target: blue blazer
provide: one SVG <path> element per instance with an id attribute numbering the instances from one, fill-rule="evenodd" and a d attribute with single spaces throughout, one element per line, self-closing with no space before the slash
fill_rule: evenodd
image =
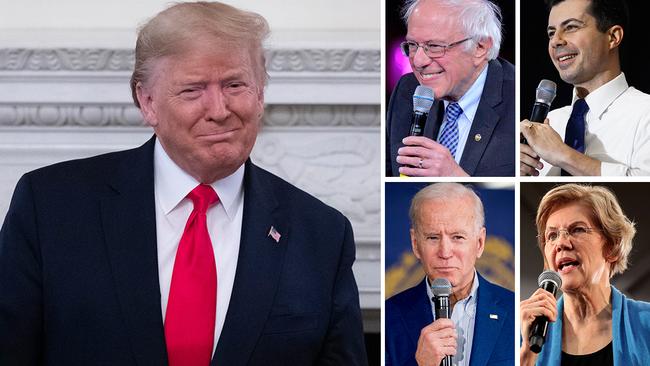
<path id="1" fill-rule="evenodd" d="M 487 76 L 482 94 L 459 165 L 471 176 L 515 176 L 515 125 L 515 74 L 513 65 L 502 59 L 489 61 Z M 409 134 L 413 111 L 412 97 L 419 83 L 412 72 L 402 77 L 395 88 L 388 106 L 386 121 L 386 176 L 399 176 L 399 165 L 396 161 L 397 151 L 403 145 L 401 140 Z M 436 141 L 440 127 L 444 119 L 444 103 L 437 99 L 431 109 L 424 130 L 424 135 Z M 481 136 L 480 140 L 474 139 L 477 134 Z"/>
<path id="2" fill-rule="evenodd" d="M 514 294 L 510 291 L 487 281 L 479 274 L 479 282 L 473 343 L 470 358 L 470 366 L 514 366 Z M 431 302 L 428 298 L 425 279 L 420 284 L 396 295 L 387 300 L 385 304 L 386 331 L 385 336 L 385 354 L 386 366 L 416 366 L 415 354 L 421 329 L 433 322 Z M 493 319 L 492 315 L 496 315 L 499 319 Z"/>
<path id="3" fill-rule="evenodd" d="M 155 216 L 152 139 L 140 148 L 57 164 L 28 173 L 19 180 L 0 235 L 0 365 L 167 365 L 158 275 Z M 352 229 L 348 220 L 340 213 L 248 161 L 245 168 L 244 188 L 245 194 L 241 243 L 232 296 L 212 365 L 367 365 L 358 293 L 352 270 L 355 253 Z M 278 243 L 267 235 L 272 225 L 282 234 Z"/>
<path id="4" fill-rule="evenodd" d="M 613 349 L 614 366 L 647 365 L 650 359 L 650 303 L 629 299 L 613 286 L 611 285 Z M 556 322 L 549 324 L 546 342 L 542 349 L 537 360 L 537 365 L 560 365 L 562 348 L 563 295 L 558 301 L 558 317 Z"/>

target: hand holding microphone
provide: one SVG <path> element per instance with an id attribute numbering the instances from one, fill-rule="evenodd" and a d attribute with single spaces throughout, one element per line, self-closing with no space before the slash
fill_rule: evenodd
<path id="1" fill-rule="evenodd" d="M 434 102 L 434 93 L 432 89 L 421 85 L 417 87 L 413 96 L 413 116 L 408 136 L 403 139 L 404 146 L 398 150 L 397 162 L 401 164 L 400 171 L 400 177 L 423 176 L 468 176 L 461 167 L 455 162 L 454 158 L 446 147 L 428 137 L 423 136 L 424 132 L 424 128 L 431 108 Z"/>
<path id="2" fill-rule="evenodd" d="M 520 175 L 539 175 L 538 169 L 543 169 L 539 156 L 532 148 L 528 146 L 528 142 L 525 136 L 526 132 L 525 129 L 531 126 L 530 122 L 535 122 L 544 123 L 550 109 L 550 106 L 556 95 L 557 87 L 555 82 L 544 79 L 540 81 L 536 91 L 536 96 L 530 119 L 522 121 L 520 124 L 521 129 L 520 142 Z"/>
<path id="3" fill-rule="evenodd" d="M 450 282 L 447 279 L 441 278 L 433 281 L 431 285 L 431 289 L 434 295 L 432 299 L 435 307 L 435 321 L 421 330 L 415 357 L 419 364 L 450 366 L 452 365 L 452 355 L 455 355 L 457 350 L 457 335 L 455 326 L 450 318 L 451 314 L 451 308 L 449 300 L 452 290 Z"/>
<path id="4" fill-rule="evenodd" d="M 557 303 L 555 298 L 557 291 L 561 286 L 562 282 L 558 273 L 553 271 L 544 271 L 538 278 L 539 289 L 535 291 L 530 298 L 521 302 L 520 305 L 521 329 L 523 341 L 520 353 L 520 357 L 521 365 L 529 364 L 526 360 L 534 362 L 535 354 L 540 352 L 546 340 L 549 323 L 557 321 Z"/>

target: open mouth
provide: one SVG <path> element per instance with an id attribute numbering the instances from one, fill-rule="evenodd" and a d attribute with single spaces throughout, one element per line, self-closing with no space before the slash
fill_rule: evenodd
<path id="1" fill-rule="evenodd" d="M 443 73 L 444 72 L 442 69 L 441 71 L 430 73 L 425 73 L 421 72 L 420 74 L 423 80 L 427 80 L 435 77 Z"/>
<path id="2" fill-rule="evenodd" d="M 556 58 L 560 62 L 564 62 L 575 58 L 576 56 L 577 58 L 577 54 L 567 54 Z"/>
<path id="3" fill-rule="evenodd" d="M 562 258 L 557 264 L 557 268 L 560 273 L 565 273 L 575 268 L 581 264 L 576 260 L 572 258 Z"/>

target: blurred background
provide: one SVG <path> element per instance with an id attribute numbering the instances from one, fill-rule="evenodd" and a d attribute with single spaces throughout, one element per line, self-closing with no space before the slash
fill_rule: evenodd
<path id="1" fill-rule="evenodd" d="M 476 262 L 476 270 L 487 279 L 492 282 L 514 291 L 514 183 L 475 183 L 470 185 L 482 200 L 485 210 L 485 215 L 487 234 L 485 249 L 481 258 Z M 412 196 L 430 183 L 416 183 L 386 182 L 385 187 L 385 250 L 386 256 L 385 267 L 385 299 L 415 285 L 423 280 L 424 275 L 419 262 L 412 252 L 409 233 L 410 225 L 408 213 Z"/>
<path id="2" fill-rule="evenodd" d="M 619 203 L 627 217 L 636 224 L 637 233 L 633 241 L 634 245 L 628 259 L 628 268 L 626 272 L 613 277 L 612 284 L 625 294 L 637 300 L 650 301 L 650 284 L 647 280 L 650 276 L 650 268 L 647 264 L 650 259 L 650 229 L 650 216 L 648 210 L 648 204 L 647 195 L 650 190 L 650 183 L 638 183 L 634 182 L 618 183 L 604 183 L 592 183 L 607 187 L 617 196 Z M 555 183 L 525 183 L 521 183 L 520 222 L 521 245 L 520 249 L 521 279 L 520 283 L 521 293 L 521 299 L 528 298 L 537 288 L 537 278 L 543 270 L 543 257 L 537 246 L 535 218 L 539 203 L 546 192 L 559 184 Z"/>

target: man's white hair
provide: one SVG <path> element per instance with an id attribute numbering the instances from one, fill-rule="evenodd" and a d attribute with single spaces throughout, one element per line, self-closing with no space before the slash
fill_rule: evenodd
<path id="1" fill-rule="evenodd" d="M 492 46 L 487 55 L 488 59 L 492 60 L 497 58 L 499 54 L 502 37 L 502 17 L 500 8 L 494 3 L 488 0 L 435 0 L 443 6 L 458 10 L 459 16 L 458 20 L 467 37 L 471 37 L 474 42 L 488 38 L 492 39 Z M 408 27 L 408 21 L 415 8 L 423 1 L 429 0 L 406 0 L 402 10 L 402 17 Z M 473 43 L 469 42 L 464 46 L 467 52 L 471 47 Z"/>

